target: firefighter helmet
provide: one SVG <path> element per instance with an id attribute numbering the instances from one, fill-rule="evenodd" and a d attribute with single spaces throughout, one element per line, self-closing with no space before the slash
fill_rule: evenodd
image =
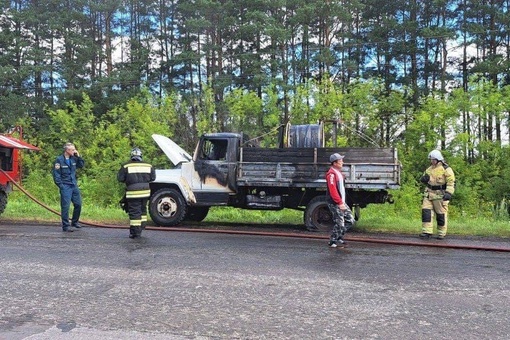
<path id="1" fill-rule="evenodd" d="M 136 160 L 141 161 L 142 159 L 142 151 L 137 147 L 136 147 L 131 150 L 131 158 L 132 160 Z"/>
<path id="2" fill-rule="evenodd" d="M 444 159 L 440 151 L 438 150 L 434 150 L 430 152 L 428 156 L 428 159 L 435 159 L 442 162 L 444 161 Z"/>

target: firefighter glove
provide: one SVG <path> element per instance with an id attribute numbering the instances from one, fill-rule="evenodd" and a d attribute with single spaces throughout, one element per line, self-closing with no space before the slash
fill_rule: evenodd
<path id="1" fill-rule="evenodd" d="M 427 184 L 429 182 L 430 178 L 431 177 L 427 174 L 426 174 L 422 176 L 420 180 L 422 183 Z"/>
<path id="2" fill-rule="evenodd" d="M 119 201 L 119 205 L 121 209 L 125 211 L 127 213 L 129 212 L 128 207 L 126 196 L 122 196 L 124 197 Z"/>
<path id="3" fill-rule="evenodd" d="M 449 192 L 445 192 L 443 196 L 443 201 L 449 201 L 451 198 L 452 197 L 450 193 Z"/>

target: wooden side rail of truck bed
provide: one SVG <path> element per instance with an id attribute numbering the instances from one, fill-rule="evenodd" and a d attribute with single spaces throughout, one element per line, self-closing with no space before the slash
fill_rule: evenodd
<path id="1" fill-rule="evenodd" d="M 397 158 L 396 148 L 300 148 L 272 149 L 252 148 L 242 148 L 240 152 L 240 160 L 237 171 L 237 185 L 242 186 L 300 187 L 325 187 L 325 173 L 330 167 L 329 156 L 336 152 L 345 155 L 343 172 L 346 177 L 346 186 L 350 188 L 371 189 L 398 189 L 400 184 L 400 170 L 401 166 Z"/>

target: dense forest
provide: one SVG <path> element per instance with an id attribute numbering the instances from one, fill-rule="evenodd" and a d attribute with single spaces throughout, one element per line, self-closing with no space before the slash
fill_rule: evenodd
<path id="1" fill-rule="evenodd" d="M 54 158 L 65 141 L 74 141 L 89 162 L 80 180 L 95 202 L 110 204 L 107 193 L 118 189 L 111 176 L 133 145 L 144 147 L 149 158 L 162 165 L 166 163 L 149 136 L 153 133 L 165 133 L 190 152 L 198 135 L 205 132 L 234 131 L 257 137 L 261 145 L 274 146 L 276 141 L 272 133 L 281 124 L 315 123 L 319 120 L 340 122 L 340 145 L 363 146 L 398 146 L 404 170 L 403 189 L 399 194 L 405 208 L 419 200 L 420 185 L 417 180 L 428 163 L 427 153 L 434 148 L 440 148 L 458 177 L 454 206 L 458 214 L 480 213 L 508 219 L 506 209 L 510 191 L 509 113 L 510 105 L 510 0 L 307 0 L 282 1 L 252 0 L 138 0 L 37 0 L 0 0 L 0 131 L 6 132 L 16 125 L 23 125 L 26 139 L 42 148 L 40 153 L 30 154 L 26 160 L 27 181 L 35 187 L 43 181 Z"/>

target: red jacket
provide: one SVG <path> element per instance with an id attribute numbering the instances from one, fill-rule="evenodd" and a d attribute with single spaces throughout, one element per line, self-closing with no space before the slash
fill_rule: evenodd
<path id="1" fill-rule="evenodd" d="M 345 194 L 344 177 L 342 173 L 338 170 L 332 167 L 331 167 L 326 174 L 327 190 L 329 198 L 337 205 L 341 205 L 345 203 Z"/>

